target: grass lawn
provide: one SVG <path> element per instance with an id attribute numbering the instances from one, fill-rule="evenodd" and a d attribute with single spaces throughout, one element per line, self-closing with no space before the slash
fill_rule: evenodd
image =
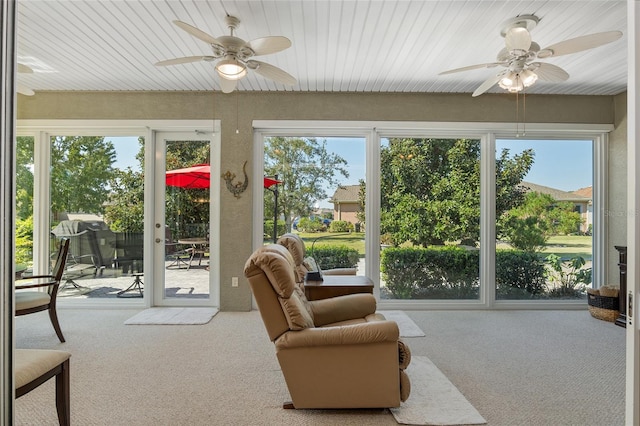
<path id="1" fill-rule="evenodd" d="M 328 232 L 320 232 L 316 233 L 298 233 L 305 243 L 306 251 L 310 250 L 315 239 L 322 238 L 316 242 L 314 247 L 319 247 L 325 245 L 343 245 L 357 250 L 361 257 L 364 257 L 365 249 L 365 234 L 361 232 L 359 233 L 353 232 L 349 234 L 334 233 Z"/>
<path id="2" fill-rule="evenodd" d="M 592 259 L 592 236 L 572 236 L 554 236 L 550 237 L 545 248 L 542 252 L 544 254 L 555 254 L 564 258 L 569 258 L 577 256 L 581 256 L 588 260 Z M 365 250 L 364 241 L 365 237 L 364 233 L 355 233 L 345 234 L 325 232 L 319 232 L 317 233 L 297 233 L 304 240 L 307 250 L 310 250 L 314 240 L 319 239 L 314 246 L 317 247 L 324 245 L 343 245 L 357 250 L 362 258 Z M 505 243 L 497 243 L 497 249 L 511 249 L 511 246 Z"/>
<path id="3" fill-rule="evenodd" d="M 581 256 L 587 260 L 592 260 L 592 236 L 582 236 L 572 235 L 570 236 L 553 236 L 548 239 L 546 246 L 542 253 L 546 255 L 549 254 L 555 254 L 563 258 L 571 258 L 577 256 Z M 512 247 L 505 243 L 498 243 L 496 248 L 509 249 Z"/>

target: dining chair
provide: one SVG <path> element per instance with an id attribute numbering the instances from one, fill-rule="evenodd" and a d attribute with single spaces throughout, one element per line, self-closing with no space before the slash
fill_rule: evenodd
<path id="1" fill-rule="evenodd" d="M 64 271 L 66 261 L 69 249 L 69 238 L 61 238 L 59 248 L 56 257 L 56 261 L 53 269 L 52 274 L 38 275 L 33 275 L 21 281 L 30 281 L 23 284 L 17 283 L 15 295 L 16 316 L 25 315 L 42 311 L 48 310 L 50 319 L 54 329 L 60 341 L 65 342 L 59 323 L 57 316 L 56 306 L 57 294 Z M 44 287 L 48 291 L 41 291 Z"/>

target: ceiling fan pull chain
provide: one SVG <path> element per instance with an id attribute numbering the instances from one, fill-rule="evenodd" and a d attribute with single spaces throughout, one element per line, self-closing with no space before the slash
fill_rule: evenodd
<path id="1" fill-rule="evenodd" d="M 238 93 L 237 89 L 235 94 L 236 106 L 236 129 L 235 133 L 237 134 L 241 133 L 239 131 L 239 108 Z"/>
<path id="2" fill-rule="evenodd" d="M 526 134 L 526 90 L 523 90 L 523 131 L 522 135 L 525 136 Z"/>
<path id="3" fill-rule="evenodd" d="M 518 138 L 520 136 L 519 131 L 519 92 L 516 92 L 516 134 L 516 138 Z"/>

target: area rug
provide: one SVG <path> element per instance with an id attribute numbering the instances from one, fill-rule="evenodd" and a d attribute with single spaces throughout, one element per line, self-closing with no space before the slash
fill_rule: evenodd
<path id="1" fill-rule="evenodd" d="M 393 415 L 399 424 L 416 425 L 469 425 L 486 424 L 486 420 L 479 413 L 435 365 L 426 356 L 413 356 L 407 370 L 411 383 L 411 392 L 409 398 L 397 408 L 389 408 Z"/>
<path id="2" fill-rule="evenodd" d="M 425 336 L 424 332 L 416 325 L 414 321 L 409 318 L 403 311 L 378 311 L 378 313 L 382 314 L 386 319 L 394 321 L 398 324 L 400 332 L 400 337 L 421 337 Z"/>
<path id="3" fill-rule="evenodd" d="M 214 308 L 195 308 L 173 307 L 154 307 L 142 311 L 125 321 L 124 324 L 129 325 L 144 325 L 149 324 L 172 325 L 191 325 L 206 324 L 218 313 L 218 309 Z"/>

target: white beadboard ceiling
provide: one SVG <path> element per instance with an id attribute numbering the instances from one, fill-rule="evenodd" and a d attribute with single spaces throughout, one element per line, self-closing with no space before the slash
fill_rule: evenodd
<path id="1" fill-rule="evenodd" d="M 215 62 L 202 62 L 164 67 L 153 66 L 155 62 L 176 57 L 211 54 L 209 46 L 175 26 L 172 21 L 178 19 L 193 25 L 215 37 L 229 34 L 224 22 L 226 12 L 242 20 L 235 34 L 246 41 L 270 35 L 287 36 L 293 45 L 285 51 L 256 58 L 285 70 L 299 80 L 296 86 L 284 86 L 251 72 L 237 86 L 242 91 L 367 92 L 471 93 L 497 69 L 482 69 L 442 76 L 438 72 L 469 65 L 492 62 L 505 43 L 499 32 L 503 22 L 518 15 L 535 14 L 542 20 L 531 32 L 534 41 L 543 47 L 571 38 L 602 31 L 619 30 L 624 34 L 620 40 L 588 51 L 544 60 L 564 68 L 571 76 L 565 83 L 537 82 L 527 93 L 593 95 L 612 95 L 626 91 L 627 67 L 626 0 L 535 1 L 449 0 L 444 1 L 374 0 L 277 0 L 227 1 L 177 0 L 18 0 L 18 61 L 35 69 L 34 74 L 18 74 L 19 83 L 34 90 L 109 91 L 195 91 L 220 89 L 214 68 Z M 489 92 L 501 92 L 498 87 Z"/>

